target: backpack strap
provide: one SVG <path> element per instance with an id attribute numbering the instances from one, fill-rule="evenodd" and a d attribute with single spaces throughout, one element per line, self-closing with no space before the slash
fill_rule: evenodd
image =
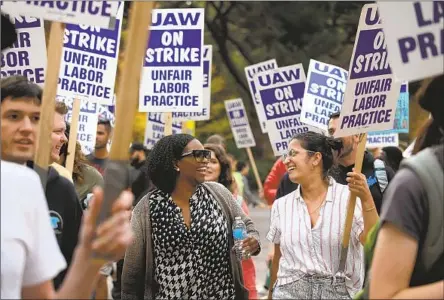
<path id="1" fill-rule="evenodd" d="M 381 192 L 383 194 L 388 184 L 388 178 L 384 161 L 380 159 L 375 159 L 374 162 L 374 167 L 375 175 L 379 184 Z"/>
<path id="2" fill-rule="evenodd" d="M 426 193 L 429 206 L 429 219 L 427 233 L 425 240 L 421 257 L 421 261 L 424 263 L 424 267 L 429 270 L 437 260 L 444 253 L 444 222 L 443 218 L 444 214 L 442 209 L 444 201 L 444 174 L 442 165 L 435 154 L 436 148 L 426 148 L 411 158 L 404 160 L 401 164 L 400 168 L 408 168 L 414 172 L 418 177 Z"/>

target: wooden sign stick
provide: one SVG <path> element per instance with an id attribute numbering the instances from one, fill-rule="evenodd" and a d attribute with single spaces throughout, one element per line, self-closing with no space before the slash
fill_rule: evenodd
<path id="1" fill-rule="evenodd" d="M 353 193 L 350 193 L 348 202 L 346 219 L 345 224 L 344 233 L 342 241 L 341 257 L 340 264 L 340 270 L 344 270 L 345 265 L 347 256 L 352 226 L 357 195 Z M 360 134 L 359 141 L 355 161 L 355 172 L 360 173 L 362 169 L 363 161 L 366 145 L 367 137 L 367 133 L 362 133 L 364 134 Z"/>
<path id="2" fill-rule="evenodd" d="M 173 121 L 172 112 L 168 112 L 166 113 L 165 114 L 165 123 L 164 134 L 165 136 L 172 135 L 172 125 Z"/>
<path id="3" fill-rule="evenodd" d="M 48 54 L 47 66 L 43 91 L 40 113 L 39 132 L 37 146 L 35 150 L 34 161 L 34 170 L 39 174 L 44 190 L 46 187 L 48 166 L 50 163 L 50 156 L 52 145 L 51 135 L 53 127 L 55 110 L 55 101 L 57 93 L 57 89 L 63 46 L 64 31 L 65 25 L 62 23 L 56 22 L 52 22 L 49 38 L 47 56 Z"/>
<path id="4" fill-rule="evenodd" d="M 124 55 L 124 60 L 122 72 L 119 77 L 119 81 L 116 105 L 116 113 L 115 126 L 113 134 L 113 140 L 110 151 L 109 158 L 105 172 L 104 179 L 105 183 L 104 198 L 97 222 L 99 224 L 105 220 L 110 214 L 113 203 L 117 199 L 121 192 L 129 187 L 129 171 L 128 164 L 129 148 L 132 138 L 132 126 L 128 126 L 128 120 L 134 120 L 138 105 L 138 95 L 140 84 L 141 70 L 146 48 L 152 16 L 151 12 L 156 2 L 148 1 L 136 1 L 131 3 L 132 6 L 130 11 L 128 31 L 128 40 Z M 93 254 L 96 258 L 98 254 Z"/>
<path id="5" fill-rule="evenodd" d="M 246 149 L 253 171 L 255 178 L 259 189 L 259 193 L 263 191 L 263 186 L 258 172 L 254 157 L 253 155 L 250 147 L 246 148 Z"/>
<path id="6" fill-rule="evenodd" d="M 74 162 L 76 148 L 78 128 L 79 118 L 80 112 L 81 100 L 80 99 L 76 97 L 73 102 L 72 107 L 72 114 L 71 121 L 69 138 L 68 145 L 68 154 L 66 160 L 66 167 L 68 171 L 72 174 Z"/>

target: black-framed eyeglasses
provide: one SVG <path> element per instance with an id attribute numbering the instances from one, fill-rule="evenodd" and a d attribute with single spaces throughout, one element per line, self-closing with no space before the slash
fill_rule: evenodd
<path id="1" fill-rule="evenodd" d="M 281 157 L 282 161 L 284 162 L 288 156 L 289 157 L 292 158 L 297 156 L 302 151 L 298 151 L 293 149 L 289 149 L 287 153 L 284 153 Z M 316 153 L 316 151 L 306 150 L 304 148 L 305 152 L 312 153 Z"/>
<path id="2" fill-rule="evenodd" d="M 211 151 L 209 150 L 192 150 L 192 151 L 182 154 L 181 158 L 191 155 L 194 157 L 197 162 L 203 162 L 206 158 L 206 160 L 210 160 L 211 158 Z"/>

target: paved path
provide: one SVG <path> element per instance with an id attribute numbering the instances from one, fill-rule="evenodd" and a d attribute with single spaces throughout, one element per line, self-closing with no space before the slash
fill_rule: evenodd
<path id="1" fill-rule="evenodd" d="M 254 208 L 250 207 L 250 216 L 254 222 L 260 234 L 261 239 L 262 251 L 257 257 L 253 257 L 255 263 L 257 280 L 256 280 L 258 288 L 264 285 L 266 274 L 268 269 L 266 264 L 266 260 L 272 246 L 272 244 L 265 239 L 267 233 L 269 228 L 270 216 L 270 209 L 266 208 Z"/>

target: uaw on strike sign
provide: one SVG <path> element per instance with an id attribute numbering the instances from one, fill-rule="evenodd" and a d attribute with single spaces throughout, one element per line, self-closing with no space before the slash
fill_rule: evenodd
<path id="1" fill-rule="evenodd" d="M 60 69 L 57 95 L 67 97 L 75 96 L 105 105 L 113 105 L 115 79 L 117 70 L 123 11 L 123 2 L 115 2 L 119 4 L 119 8 L 113 29 L 104 29 L 96 26 L 67 24 L 64 33 L 64 44 Z"/>
<path id="2" fill-rule="evenodd" d="M 396 109 L 401 83 L 395 79 L 389 64 L 385 39 L 377 10 L 377 4 L 368 4 L 363 7 L 360 18 L 354 49 L 352 56 L 345 96 L 339 120 L 339 126 L 335 133 L 335 137 L 342 137 L 372 131 L 380 131 L 393 129 Z"/>
<path id="3" fill-rule="evenodd" d="M 203 104 L 203 55 L 204 9 L 157 9 L 152 11 L 152 23 L 150 29 L 150 35 L 143 63 L 142 75 L 139 95 L 139 111 L 144 112 L 202 112 Z"/>

